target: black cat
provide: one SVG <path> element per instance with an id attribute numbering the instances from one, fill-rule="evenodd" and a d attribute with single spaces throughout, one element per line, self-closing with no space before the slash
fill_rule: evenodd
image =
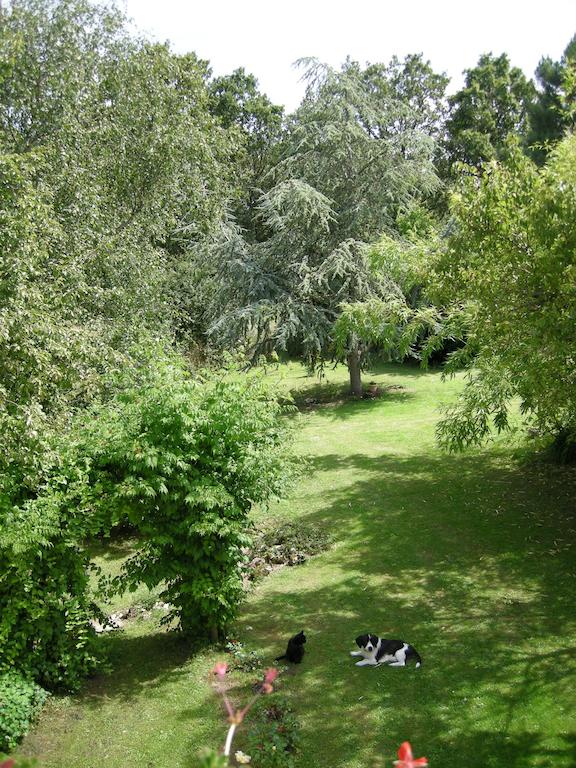
<path id="1" fill-rule="evenodd" d="M 289 639 L 286 651 L 283 655 L 276 657 L 275 662 L 284 659 L 292 663 L 301 663 L 304 655 L 304 643 L 306 643 L 306 638 L 303 630 L 296 635 Z"/>

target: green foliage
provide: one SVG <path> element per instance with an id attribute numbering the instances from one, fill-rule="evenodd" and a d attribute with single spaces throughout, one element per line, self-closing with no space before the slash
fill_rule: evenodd
<path id="1" fill-rule="evenodd" d="M 574 81 L 576 70 L 576 34 L 567 46 L 560 61 L 554 61 L 548 57 L 542 57 L 536 70 L 537 92 L 529 111 L 530 125 L 527 141 L 531 155 L 539 164 L 543 164 L 551 147 L 561 138 L 569 127 L 574 125 L 574 110 L 576 102 L 576 90 Z"/>
<path id="2" fill-rule="evenodd" d="M 240 340 L 246 344 L 253 359 L 272 348 L 299 352 L 313 368 L 334 356 L 349 361 L 352 391 L 361 394 L 360 370 L 365 360 L 365 346 L 353 334 L 335 344 L 333 329 L 343 304 L 398 295 L 399 291 L 386 274 L 374 275 L 363 241 L 379 235 L 384 230 L 396 231 L 399 214 L 410 209 L 415 200 L 439 187 L 432 163 L 434 144 L 429 132 L 436 118 L 435 99 L 440 100 L 444 80 L 436 79 L 428 66 L 416 56 L 402 65 L 395 59 L 388 68 L 374 67 L 365 71 L 349 60 L 339 73 L 310 59 L 304 62 L 308 87 L 304 101 L 292 119 L 281 145 L 280 161 L 269 175 L 275 183 L 257 202 L 260 237 L 254 243 L 233 225 L 226 225 L 203 252 L 212 267 L 214 289 L 208 306 L 209 332 L 214 343 L 228 348 Z M 430 114 L 419 116 L 417 105 L 430 96 Z"/>
<path id="3" fill-rule="evenodd" d="M 198 768 L 226 768 L 230 765 L 227 757 L 214 751 L 205 751 L 198 759 Z"/>
<path id="4" fill-rule="evenodd" d="M 88 97 L 87 87 L 97 76 L 103 50 L 120 56 L 128 43 L 121 14 L 115 9 L 83 0 L 18 0 L 2 10 L 2 22 L 0 34 L 0 142 L 20 153 L 44 145 L 64 128 L 74 109 L 82 110 Z"/>
<path id="5" fill-rule="evenodd" d="M 234 668 L 244 672 L 261 672 L 263 668 L 263 656 L 259 651 L 246 649 L 243 643 L 237 640 L 231 640 L 226 645 L 226 649 L 230 654 L 233 660 L 232 664 Z"/>
<path id="6" fill-rule="evenodd" d="M 176 57 L 166 48 L 129 38 L 120 13 L 79 0 L 52 2 L 22 0 L 1 11 L 0 42 L 3 64 L 0 74 L 0 243 L 3 257 L 0 275 L 0 424 L 8 448 L 2 457 L 0 503 L 9 504 L 33 496 L 45 473 L 50 432 L 61 429 L 72 409 L 90 403 L 103 387 L 103 373 L 138 360 L 137 348 L 148 336 L 171 338 L 174 332 L 186 333 L 187 293 L 180 287 L 192 266 L 183 251 L 222 214 L 224 199 L 230 194 L 228 139 L 209 114 L 205 64 L 192 55 Z"/>
<path id="7" fill-rule="evenodd" d="M 142 536 L 142 549 L 125 563 L 121 576 L 113 582 L 112 589 L 134 588 L 142 581 L 149 587 L 164 586 L 159 598 L 173 606 L 167 621 L 177 618 L 185 631 L 223 630 L 231 620 L 243 595 L 242 578 L 243 549 L 248 543 L 248 514 L 253 504 L 264 503 L 283 492 L 291 474 L 290 456 L 287 447 L 288 426 L 282 419 L 283 410 L 260 375 L 241 377 L 231 371 L 214 377 L 191 378 L 177 357 L 160 358 L 145 371 L 140 382 L 130 383 L 115 397 L 81 417 L 71 439 L 67 470 L 61 478 L 56 477 L 51 490 L 53 497 L 58 495 L 68 517 L 85 509 L 94 524 L 105 530 L 126 519 Z"/>
<path id="8" fill-rule="evenodd" d="M 391 101 L 396 105 L 396 130 L 418 130 L 437 139 L 441 131 L 446 111 L 445 92 L 450 79 L 444 74 L 438 74 L 434 72 L 429 62 L 424 61 L 421 54 L 409 54 L 402 62 L 394 55 L 388 64 L 372 64 L 367 66 L 362 75 L 368 87 L 382 105 Z M 391 131 L 391 125 L 386 128 Z"/>
<path id="9" fill-rule="evenodd" d="M 8 506 L 34 496 L 52 460 L 48 449 L 51 434 L 64 428 L 72 410 L 85 406 L 103 391 L 105 373 L 142 361 L 138 350 L 150 337 L 171 339 L 176 332 L 183 338 L 190 332 L 190 303 L 186 283 L 195 273 L 187 248 L 219 218 L 231 189 L 228 167 L 233 146 L 208 112 L 207 66 L 193 55 L 175 56 L 165 47 L 129 38 L 120 13 L 80 0 L 53 1 L 21 0 L 2 10 L 0 45 L 3 65 L 0 74 L 0 300 L 0 427 L 4 437 L 0 458 L 0 506 Z"/>
<path id="10" fill-rule="evenodd" d="M 288 703 L 287 699 L 280 694 L 275 693 L 268 696 L 263 696 L 256 702 L 251 711 L 244 740 L 243 750 L 253 759 L 253 763 L 264 768 L 291 768 L 295 765 L 300 744 L 299 731 L 299 723 Z"/>
<path id="11" fill-rule="evenodd" d="M 53 237 L 56 227 L 45 195 L 34 186 L 31 161 L 13 155 L 0 157 L 0 247 L 2 254 L 0 269 L 0 424 L 4 442 L 0 462 L 0 510 L 4 507 L 9 499 L 21 497 L 35 482 L 42 463 L 44 428 L 47 407 L 70 382 L 58 363 L 58 352 L 63 353 L 67 339 L 66 330 L 56 322 L 49 310 L 39 277 L 49 266 L 47 243 Z"/>
<path id="12" fill-rule="evenodd" d="M 357 63 L 348 60 L 338 72 L 312 58 L 302 61 L 308 86 L 304 100 L 295 114 L 284 144 L 283 156 L 276 170 L 276 177 L 280 179 L 299 178 L 330 199 L 336 220 L 332 229 L 333 244 L 351 238 L 368 242 L 386 231 L 394 231 L 397 212 L 415 199 L 439 188 L 433 165 L 434 141 L 417 106 L 423 89 L 415 86 L 407 72 L 411 62 L 406 63 L 404 72 L 400 71 L 398 62 L 392 62 L 389 69 L 378 67 L 362 70 Z"/>
<path id="13" fill-rule="evenodd" d="M 258 83 L 254 76 L 246 73 L 242 67 L 234 71 L 231 75 L 215 78 L 209 83 L 210 111 L 226 129 L 237 129 L 241 146 L 236 154 L 237 172 L 242 178 L 239 206 L 233 210 L 238 221 L 249 233 L 252 239 L 260 239 L 261 234 L 257 219 L 254 215 L 257 201 L 267 184 L 265 175 L 275 163 L 278 145 L 281 138 L 283 125 L 283 107 L 274 104 L 258 90 Z"/>
<path id="14" fill-rule="evenodd" d="M 0 675 L 0 751 L 12 751 L 28 731 L 30 724 L 34 721 L 46 700 L 47 694 L 41 687 L 14 671 Z"/>
<path id="15" fill-rule="evenodd" d="M 369 346 L 376 347 L 401 359 L 409 353 L 412 339 L 411 328 L 408 324 L 411 314 L 410 309 L 402 296 L 394 296 L 384 300 L 376 298 L 361 302 L 351 303 L 342 303 L 341 308 L 341 313 L 334 326 L 334 337 L 337 353 L 343 354 L 352 339 L 357 339 L 359 343 Z"/>
<path id="16" fill-rule="evenodd" d="M 77 545 L 78 532 L 74 530 L 74 521 L 63 518 L 56 499 L 41 497 L 3 516 L 0 529 L 0 673 L 13 669 L 22 670 L 47 688 L 75 690 L 84 678 L 98 667 L 99 661 L 95 645 L 95 633 L 90 624 L 90 618 L 99 613 L 89 597 L 88 558 Z"/>
<path id="17" fill-rule="evenodd" d="M 456 448 L 485 439 L 493 422 L 498 430 L 507 428 L 507 411 L 512 397 L 519 396 L 523 413 L 527 414 L 544 433 L 567 432 L 573 440 L 576 435 L 576 408 L 574 327 L 576 284 L 576 137 L 569 136 L 552 152 L 547 165 L 540 171 L 516 149 L 510 147 L 511 161 L 506 167 L 492 165 L 482 177 L 470 176 L 454 200 L 455 229 L 436 265 L 436 286 L 430 293 L 438 306 L 446 305 L 451 333 L 458 328 L 454 318 L 460 316 L 460 339 L 467 344 L 455 359 L 475 368 L 461 402 L 440 425 L 440 436 L 447 447 Z"/>
<path id="18" fill-rule="evenodd" d="M 475 166 L 480 166 L 492 160 L 501 158 L 506 149 L 506 138 L 512 134 L 523 135 L 527 129 L 527 113 L 534 94 L 533 82 L 527 81 L 520 68 L 512 67 L 506 54 L 496 57 L 491 54 L 483 54 L 474 68 L 466 71 L 465 86 L 449 98 L 450 115 L 446 123 L 447 139 L 445 144 L 449 165 L 459 162 Z"/>
<path id="19" fill-rule="evenodd" d="M 397 284 L 410 307 L 417 307 L 421 300 L 422 288 L 428 283 L 429 264 L 431 260 L 431 252 L 435 246 L 437 238 L 434 232 L 428 230 L 429 222 L 426 214 L 415 211 L 400 220 L 400 225 L 404 230 L 403 237 L 392 237 L 384 235 L 370 247 L 369 257 L 373 269 L 376 273 L 386 275 Z"/>
<path id="20" fill-rule="evenodd" d="M 264 223 L 270 234 L 266 241 L 252 245 L 247 243 L 237 228 L 225 227 L 209 248 L 208 255 L 217 265 L 220 283 L 211 310 L 214 320 L 210 328 L 213 339 L 226 347 L 242 339 L 249 345 L 254 361 L 270 347 L 285 350 L 296 348 L 311 366 L 320 365 L 334 354 L 344 358 L 359 346 L 351 336 L 338 346 L 334 344 L 334 323 L 340 314 L 342 303 L 399 294 L 399 289 L 384 275 L 379 276 L 372 271 L 366 246 L 350 238 L 334 245 L 331 230 L 335 215 L 330 202 L 322 193 L 299 179 L 279 183 L 261 199 L 259 206 Z M 222 305 L 228 309 L 222 314 Z"/>

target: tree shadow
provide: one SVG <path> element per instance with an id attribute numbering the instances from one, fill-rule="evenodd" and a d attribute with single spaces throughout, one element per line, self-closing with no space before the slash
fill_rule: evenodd
<path id="1" fill-rule="evenodd" d="M 144 690 L 150 692 L 178 679 L 187 674 L 185 665 L 194 653 L 194 649 L 186 638 L 178 633 L 159 630 L 155 633 L 135 636 L 122 631 L 110 633 L 102 638 L 103 649 L 109 662 L 109 671 L 92 677 L 77 696 L 77 702 L 91 709 L 98 708 L 103 700 L 112 698 L 127 701 L 138 698 Z"/>
<path id="2" fill-rule="evenodd" d="M 486 768 L 500 768 L 504 766 L 512 766 L 516 768 L 533 768 L 537 766 L 570 765 L 574 757 L 573 744 L 568 740 L 564 745 L 552 746 L 546 743 L 546 737 L 540 733 L 528 732 L 510 734 L 482 730 L 460 735 L 456 738 L 445 738 L 440 734 L 438 740 L 438 749 L 443 758 L 442 764 L 448 766 L 464 765 L 465 755 L 474 755 L 473 761 L 466 764 Z"/>
<path id="3" fill-rule="evenodd" d="M 382 403 L 405 403 L 414 397 L 413 393 L 401 386 L 375 382 L 379 392 L 373 397 L 367 396 L 363 398 L 358 398 L 351 395 L 346 387 L 338 383 L 316 384 L 300 388 L 294 398 L 294 403 L 300 412 L 322 412 L 323 417 L 333 420 L 341 420 L 356 417 L 360 413 L 369 413 L 383 407 Z"/>

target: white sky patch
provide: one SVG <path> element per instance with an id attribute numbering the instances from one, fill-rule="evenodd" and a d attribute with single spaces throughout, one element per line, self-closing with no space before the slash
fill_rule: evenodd
<path id="1" fill-rule="evenodd" d="M 290 112 L 298 105 L 304 89 L 299 72 L 292 65 L 297 58 L 312 56 L 338 67 L 348 55 L 359 62 L 388 62 L 395 53 L 400 59 L 410 53 L 422 53 L 437 72 L 445 72 L 451 79 L 450 91 L 456 91 L 463 83 L 462 70 L 474 67 L 482 53 L 508 54 L 511 62 L 531 78 L 541 57 L 547 55 L 558 61 L 576 29 L 576 0 L 487 0 L 472 2 L 463 0 L 360 0 L 351 3 L 341 0 L 177 0 L 118 0 L 138 29 L 154 39 L 170 42 L 177 53 L 192 51 L 210 61 L 214 75 L 229 74 L 239 66 L 256 76 L 262 89 L 274 103 L 284 104 Z"/>

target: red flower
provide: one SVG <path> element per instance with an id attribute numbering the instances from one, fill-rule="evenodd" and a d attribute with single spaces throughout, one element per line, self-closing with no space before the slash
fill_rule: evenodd
<path id="1" fill-rule="evenodd" d="M 14 759 L 9 758 L 11 759 L 6 760 L 1 763 L 0 764 L 0 768 L 14 768 L 15 764 L 15 763 Z"/>
<path id="2" fill-rule="evenodd" d="M 212 672 L 220 678 L 223 679 L 227 671 L 228 667 L 227 663 L 223 662 L 219 662 L 215 664 Z"/>
<path id="3" fill-rule="evenodd" d="M 428 764 L 427 758 L 424 757 L 416 759 L 413 758 L 412 749 L 410 743 L 406 741 L 402 743 L 398 751 L 399 760 L 393 762 L 397 768 L 415 768 L 418 766 L 427 766 Z"/>

